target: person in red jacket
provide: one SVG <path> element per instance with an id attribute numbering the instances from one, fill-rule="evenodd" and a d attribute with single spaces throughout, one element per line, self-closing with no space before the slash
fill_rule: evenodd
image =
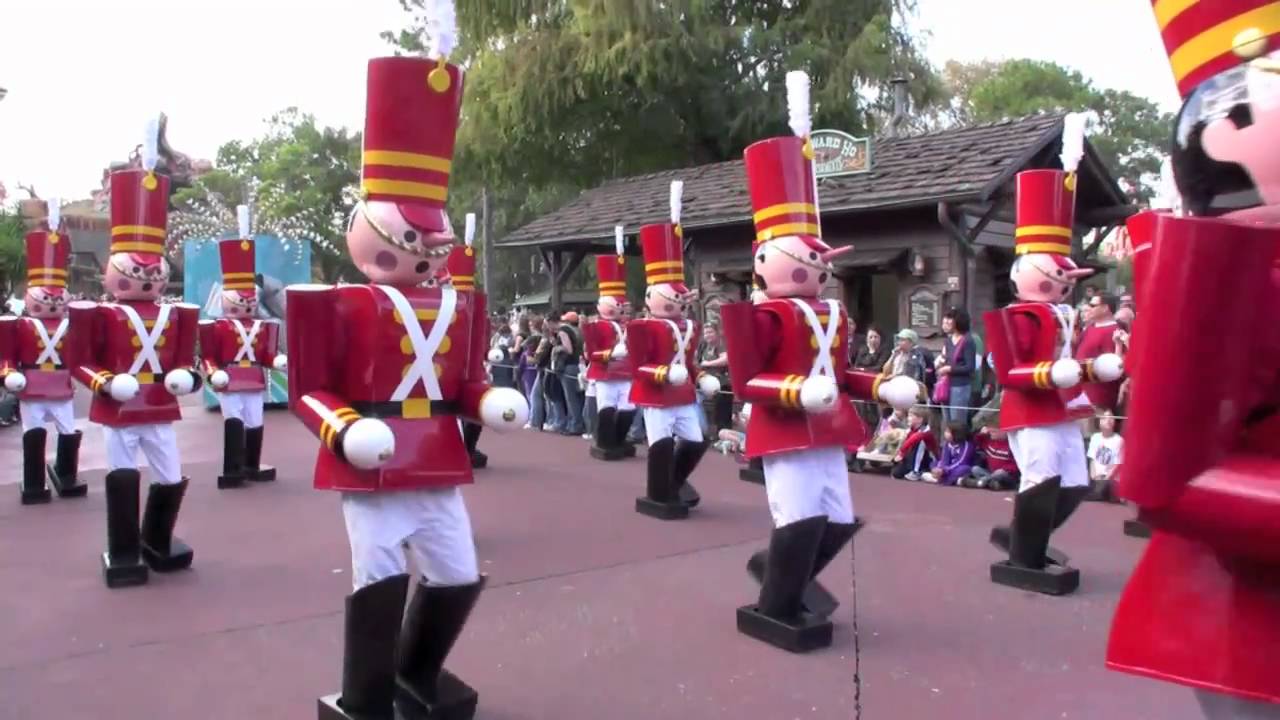
<path id="1" fill-rule="evenodd" d="M 1146 217 L 1152 248 L 1138 299 L 1142 307 L 1130 354 L 1137 366 L 1129 402 L 1119 491 L 1154 531 L 1116 606 L 1106 657 L 1108 668 L 1192 687 L 1206 718 L 1280 718 L 1280 528 L 1280 373 L 1274 360 L 1280 353 L 1280 119 L 1280 3 L 1275 0 L 1220 0 L 1210 3 L 1157 3 L 1157 19 L 1184 103 L 1177 116 L 1171 160 L 1184 213 L 1157 213 Z"/>
<path id="2" fill-rule="evenodd" d="M 891 472 L 893 478 L 917 481 L 922 480 L 922 475 L 932 467 L 938 456 L 938 444 L 937 439 L 928 422 L 928 408 L 917 406 L 911 408 L 908 414 L 909 432 L 894 457 L 894 466 Z"/>
<path id="3" fill-rule="evenodd" d="M 1091 361 L 1104 354 L 1115 353 L 1116 345 L 1116 333 L 1120 329 L 1114 318 L 1118 300 L 1113 294 L 1095 294 L 1089 299 L 1086 319 L 1088 324 L 1083 330 L 1074 353 L 1075 360 L 1082 362 Z M 1122 379 L 1104 383 L 1090 383 L 1084 386 L 1083 390 L 1096 412 L 1115 413 Z"/>

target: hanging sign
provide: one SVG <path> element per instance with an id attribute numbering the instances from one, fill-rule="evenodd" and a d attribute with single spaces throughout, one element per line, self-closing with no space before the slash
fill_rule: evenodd
<path id="1" fill-rule="evenodd" d="M 819 178 L 861 173 L 869 171 L 871 166 L 871 143 L 869 138 L 856 138 L 846 133 L 836 130 L 816 130 L 811 133 L 810 138 L 814 151 L 815 174 Z"/>

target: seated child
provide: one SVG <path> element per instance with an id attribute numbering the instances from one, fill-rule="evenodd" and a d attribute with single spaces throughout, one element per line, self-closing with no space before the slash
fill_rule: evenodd
<path id="1" fill-rule="evenodd" d="M 717 435 L 717 439 L 713 446 L 718 451 L 724 454 L 732 454 L 740 455 L 744 452 L 746 437 L 745 429 L 750 415 L 751 407 L 748 402 L 734 418 L 734 429 L 721 429 Z M 740 458 L 744 463 L 746 458 Z"/>
<path id="2" fill-rule="evenodd" d="M 1123 437 L 1116 432 L 1116 421 L 1113 415 L 1105 414 L 1098 418 L 1099 431 L 1093 434 L 1088 445 L 1089 474 L 1094 497 L 1101 500 L 1116 498 L 1114 488 L 1118 470 L 1123 460 Z"/>
<path id="3" fill-rule="evenodd" d="M 929 472 L 924 473 L 922 479 L 927 482 L 951 486 L 958 484 L 961 478 L 968 476 L 974 465 L 975 451 L 974 444 L 969 438 L 967 425 L 960 422 L 952 422 L 944 429 L 944 440 L 941 456 Z"/>
<path id="4" fill-rule="evenodd" d="M 916 406 L 911 408 L 908 414 L 908 433 L 894 457 L 894 466 L 890 474 L 895 478 L 917 481 L 922 479 L 922 474 L 933 465 L 937 456 L 937 441 L 928 423 L 928 408 Z"/>
<path id="5" fill-rule="evenodd" d="M 982 428 L 976 435 L 975 443 L 978 451 L 978 464 L 971 472 L 972 480 L 963 482 L 968 487 L 985 488 L 998 491 L 1003 490 L 1016 489 L 1020 480 L 1020 472 L 1010 449 L 1006 432 L 995 425 Z"/>

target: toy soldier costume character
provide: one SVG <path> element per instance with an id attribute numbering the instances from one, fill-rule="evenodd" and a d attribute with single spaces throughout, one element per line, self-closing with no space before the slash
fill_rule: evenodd
<path id="1" fill-rule="evenodd" d="M 446 10 L 432 58 L 384 57 L 369 61 L 362 176 L 364 196 L 352 215 L 346 241 L 355 265 L 371 279 L 367 285 L 291 286 L 287 302 L 290 408 L 322 442 L 316 462 L 315 488 L 340 492 L 352 554 L 354 591 L 346 600 L 342 693 L 319 700 L 320 718 L 394 718 L 400 713 L 453 718 L 473 717 L 478 693 L 442 668 L 482 589 L 469 517 L 459 486 L 472 482 L 471 461 L 459 429 L 458 417 L 504 429 L 521 427 L 529 414 L 524 398 L 513 389 L 491 387 L 484 376 L 488 325 L 483 294 L 422 285 L 442 268 L 455 241 L 445 207 L 463 88 L 463 70 L 445 60 L 453 45 L 452 6 L 429 5 L 430 13 Z M 405 610 L 408 578 L 405 545 L 423 576 Z"/>
<path id="2" fill-rule="evenodd" d="M 475 215 L 469 212 L 466 216 L 466 223 L 463 245 L 455 245 L 450 252 L 444 270 L 440 275 L 442 284 L 447 281 L 458 292 L 475 293 L 476 258 L 473 244 L 475 229 Z M 460 427 L 465 445 L 470 458 L 473 469 L 486 468 L 488 458 L 486 454 L 478 450 L 478 442 L 483 432 L 483 424 L 459 418 Z M 489 358 L 490 362 L 501 362 L 500 352 L 496 361 L 491 351 Z M 491 335 L 491 329 L 487 328 L 485 334 L 486 338 Z"/>
<path id="3" fill-rule="evenodd" d="M 634 448 L 626 442 L 625 436 L 634 419 L 635 407 L 631 401 L 631 369 L 627 360 L 626 333 L 622 321 L 627 306 L 626 273 L 622 226 L 615 226 L 616 254 L 596 256 L 599 296 L 597 303 L 598 320 L 584 325 L 583 334 L 589 365 L 587 379 L 596 383 L 597 421 L 594 443 L 590 451 L 591 456 L 599 460 L 612 461 L 634 456 Z"/>
<path id="4" fill-rule="evenodd" d="M 1154 530 L 1116 608 L 1107 654 L 1109 668 L 1193 687 L 1206 718 L 1280 718 L 1280 676 L 1273 670 L 1280 650 L 1280 374 L 1273 359 L 1280 354 L 1280 93 L 1280 1 L 1221 0 L 1210 3 L 1154 3 L 1155 13 L 1184 103 L 1178 115 L 1172 163 L 1182 211 L 1153 213 L 1129 223 L 1135 245 L 1152 244 L 1142 274 L 1141 330 L 1133 334 L 1130 356 L 1136 361 L 1126 427 L 1126 456 L 1120 479 L 1120 494 L 1138 506 L 1141 519 Z M 1168 348 L 1205 348 L 1199 352 L 1169 353 Z"/>
<path id="5" fill-rule="evenodd" d="M 1091 404 L 1079 385 L 1083 382 L 1113 382 L 1123 374 L 1121 358 L 1109 352 L 1081 364 L 1071 357 L 1075 310 L 1067 302 L 1078 279 L 1093 272 L 1079 267 L 1070 259 L 1077 165 L 1084 152 L 1084 116 L 1072 114 L 1064 120 L 1062 160 L 1065 170 L 1028 170 L 1017 174 L 1016 259 L 1010 272 L 1018 302 L 984 314 L 988 342 L 1003 391 L 999 426 L 1008 433 L 1010 448 L 1022 473 L 1011 525 L 992 529 L 991 542 L 1009 553 L 1008 559 L 991 565 L 992 582 L 1058 596 L 1076 590 L 1080 573 L 1048 546 L 1050 535 L 1071 516 L 1090 491 L 1083 440 L 1077 420 L 1092 415 Z"/>
<path id="6" fill-rule="evenodd" d="M 643 409 L 648 446 L 646 495 L 636 499 L 636 512 L 664 520 L 685 518 L 701 498 L 688 480 L 710 445 L 701 432 L 701 409 L 691 379 L 696 379 L 698 389 L 706 395 L 719 391 L 719 382 L 714 376 L 699 372 L 694 358 L 699 330 L 698 322 L 685 318 L 686 307 L 697 295 L 684 284 L 683 255 L 683 232 L 680 225 L 682 182 L 674 181 L 671 190 L 671 222 L 641 226 L 639 234 L 642 247 L 647 284 L 645 299 L 651 318 L 632 320 L 626 325 L 626 349 L 632 367 L 631 403 Z"/>
<path id="7" fill-rule="evenodd" d="M 760 457 L 774 526 L 768 550 L 755 554 L 747 568 L 762 584 L 758 603 L 738 608 L 739 631 L 789 651 L 802 652 L 831 644 L 833 627 L 828 618 L 839 603 L 813 580 L 852 539 L 856 526 L 844 453 L 863 444 L 865 428 L 848 397 L 891 400 L 899 407 L 910 407 L 922 391 L 911 378 L 888 379 L 873 372 L 847 370 L 848 321 L 840 301 L 819 297 L 832 271 L 831 259 L 853 247 L 831 248 L 821 238 L 809 132 L 809 78 L 800 71 L 786 75 L 793 135 L 755 142 L 743 152 L 756 230 L 752 253 L 757 284 L 764 296 L 760 301 L 724 304 L 721 314 L 734 394 L 751 404 L 745 452 L 749 458 Z"/>
<path id="8" fill-rule="evenodd" d="M 219 246 L 222 274 L 221 305 L 224 317 L 200 322 L 201 364 L 210 386 L 217 394 L 224 420 L 223 472 L 218 478 L 218 488 L 243 486 L 245 480 L 270 481 L 275 479 L 275 469 L 260 463 L 264 437 L 263 412 L 268 366 L 282 371 L 287 368 L 286 355 L 278 354 L 279 322 L 257 318 L 259 308 L 255 278 L 255 243 L 251 236 L 248 206 L 237 207 L 240 238 L 220 241 Z"/>
<path id="9" fill-rule="evenodd" d="M 155 126 L 143 147 L 143 168 L 117 171 L 110 174 L 111 239 L 103 286 L 117 298 L 115 304 L 70 303 L 71 326 L 85 329 L 87 346 L 83 359 L 72 369 L 74 378 L 94 392 L 89 420 L 103 426 L 109 471 L 105 479 L 108 545 L 102 559 L 105 582 L 111 587 L 141 584 L 148 580 L 148 566 L 159 573 L 189 568 L 194 551 L 173 533 L 189 481 L 182 476 L 174 423 L 182 418 L 177 398 L 200 389 L 200 379 L 193 366 L 199 307 L 191 304 L 158 304 L 169 277 L 169 267 L 164 257 L 170 179 L 155 172 Z M 152 475 L 145 510 L 139 527 L 140 473 L 136 462 L 139 451 L 146 457 Z"/>
<path id="10" fill-rule="evenodd" d="M 20 486 L 21 504 L 48 503 L 51 497 L 45 477 L 60 497 L 85 497 L 88 486 L 78 481 L 77 472 L 81 432 L 75 429 L 72 401 L 71 367 L 83 356 L 85 335 L 78 326 L 73 328 L 67 316 L 67 285 L 71 238 L 66 232 L 60 232 L 60 211 L 57 199 L 49 199 L 48 229 L 26 234 L 27 284 L 24 300 L 26 317 L 0 317 L 0 373 L 7 389 L 19 396 L 23 438 L 23 467 Z M 58 432 L 54 465 L 46 466 L 45 457 L 47 434 L 45 424 L 52 421 Z"/>

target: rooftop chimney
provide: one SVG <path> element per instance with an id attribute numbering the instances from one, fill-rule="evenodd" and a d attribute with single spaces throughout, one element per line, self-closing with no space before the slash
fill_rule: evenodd
<path id="1" fill-rule="evenodd" d="M 888 136 L 895 137 L 903 135 L 909 112 L 908 78 L 903 77 L 896 77 L 891 80 L 893 92 L 893 114 L 889 124 Z"/>

